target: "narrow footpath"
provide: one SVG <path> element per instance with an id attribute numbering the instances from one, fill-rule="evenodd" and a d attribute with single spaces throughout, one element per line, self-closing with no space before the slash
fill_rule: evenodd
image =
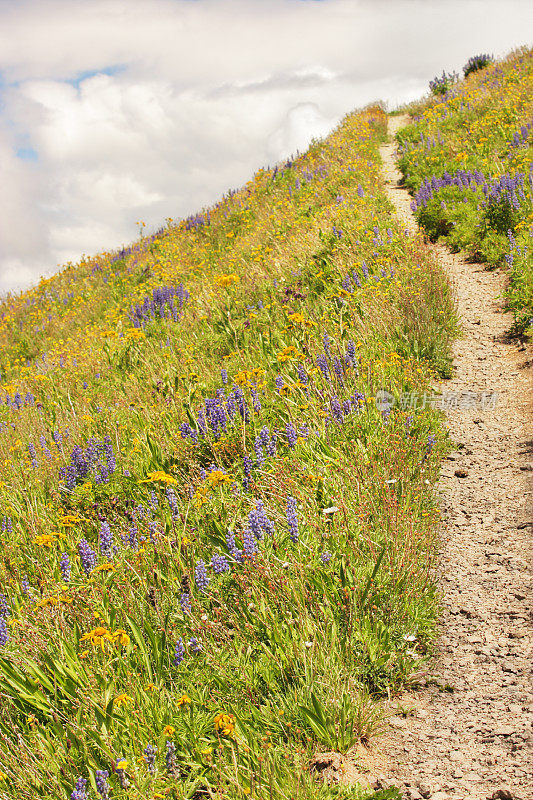
<path id="1" fill-rule="evenodd" d="M 455 377 L 442 383 L 442 391 L 459 397 L 460 407 L 447 412 L 449 431 L 458 449 L 445 461 L 439 486 L 444 520 L 438 574 L 444 609 L 440 627 L 437 654 L 420 689 L 391 701 L 391 724 L 380 745 L 384 758 L 376 785 L 400 787 L 405 798 L 440 800 L 533 800 L 533 791 L 531 583 L 533 520 L 533 348 L 507 338 L 513 315 L 503 311 L 504 271 L 490 272 L 439 245 L 427 244 L 434 249 L 453 285 L 463 334 L 454 347 Z M 417 232 L 408 192 L 399 185 L 401 177 L 395 158 L 394 142 L 382 145 L 383 172 L 390 198 L 408 229 Z M 390 117 L 388 126 L 391 136 L 409 120 L 405 117 Z M 468 401 L 469 393 L 492 395 L 485 407 Z"/>

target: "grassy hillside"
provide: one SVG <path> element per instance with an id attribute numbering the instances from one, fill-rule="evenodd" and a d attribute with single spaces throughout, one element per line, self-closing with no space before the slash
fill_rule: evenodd
<path id="1" fill-rule="evenodd" d="M 466 249 L 477 259 L 484 261 L 491 267 L 504 266 L 509 272 L 508 304 L 515 314 L 517 331 L 533 331 L 533 260 L 531 250 L 533 230 L 533 50 L 523 48 L 502 61 L 471 71 L 464 81 L 456 82 L 449 75 L 437 80 L 434 91 L 444 90 L 427 102 L 412 106 L 416 121 L 398 134 L 402 155 L 400 162 L 407 186 L 414 195 L 413 208 L 420 223 L 434 240 L 442 236 L 453 249 Z"/>
<path id="2" fill-rule="evenodd" d="M 257 175 L 210 210 L 138 241 L 126 250 L 86 259 L 2 306 L 0 440 L 3 549 L 0 564 L 0 753 L 0 795 L 11 798 L 134 798 L 355 797 L 308 774 L 309 758 L 319 749 L 346 751 L 379 728 L 379 699 L 418 674 L 432 638 L 437 603 L 430 575 L 439 516 L 432 489 L 447 441 L 431 396 L 437 379 L 450 373 L 449 344 L 456 325 L 447 282 L 419 237 L 411 237 L 396 221 L 381 185 L 378 148 L 386 132 L 386 117 L 378 107 L 349 115 L 327 141 L 313 144 L 304 156 Z"/>

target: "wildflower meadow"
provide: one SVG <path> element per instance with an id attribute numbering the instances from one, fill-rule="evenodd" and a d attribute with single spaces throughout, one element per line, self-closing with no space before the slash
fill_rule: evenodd
<path id="1" fill-rule="evenodd" d="M 0 512 L 3 542 L 0 570 L 0 797 L 12 798 L 268 798 L 397 797 L 396 790 L 369 791 L 326 784 L 308 769 L 312 756 L 323 749 L 346 753 L 382 728 L 382 700 L 421 675 L 430 647 L 439 604 L 432 576 L 440 514 L 434 488 L 440 460 L 450 447 L 441 412 L 427 399 L 438 396 L 440 381 L 451 375 L 450 343 L 458 327 L 448 282 L 421 236 L 410 235 L 394 215 L 382 185 L 378 147 L 386 136 L 386 113 L 377 105 L 349 115 L 331 135 L 299 157 L 259 172 L 242 189 L 231 191 L 212 208 L 148 235 L 143 230 L 131 247 L 82 260 L 1 305 Z M 496 141 L 490 114 L 480 116 L 476 99 L 496 83 L 494 108 L 510 108 L 498 142 L 508 142 L 507 171 L 513 181 L 527 150 L 519 126 L 531 62 L 525 53 L 512 63 L 474 74 L 458 95 L 428 106 L 418 123 L 402 135 L 405 167 L 417 192 L 428 162 L 439 177 L 457 149 L 456 114 L 487 128 L 487 142 Z M 469 148 L 456 169 L 485 169 L 491 194 L 491 165 L 471 162 Z M 515 226 L 514 265 L 528 229 Z M 428 142 L 437 125 L 445 145 Z"/>

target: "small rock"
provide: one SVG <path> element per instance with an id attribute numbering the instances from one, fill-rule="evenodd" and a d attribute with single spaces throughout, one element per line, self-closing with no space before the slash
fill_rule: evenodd
<path id="1" fill-rule="evenodd" d="M 468 471 L 463 469 L 459 469 L 455 470 L 454 474 L 456 477 L 463 478 L 468 476 Z"/>
<path id="2" fill-rule="evenodd" d="M 426 784 L 419 782 L 421 783 L 417 783 L 417 787 L 419 791 L 423 798 L 429 798 L 431 795 L 431 791 L 430 787 Z"/>
<path id="3" fill-rule="evenodd" d="M 514 732 L 514 727 L 507 725 L 500 725 L 494 729 L 494 734 L 498 736 L 511 736 Z"/>
<path id="4" fill-rule="evenodd" d="M 516 800 L 512 794 L 508 789 L 504 788 L 500 788 L 487 798 L 487 800 Z"/>
<path id="5" fill-rule="evenodd" d="M 523 471 L 533 471 L 533 464 L 532 462 L 528 462 L 528 463 L 520 465 L 520 470 Z"/>

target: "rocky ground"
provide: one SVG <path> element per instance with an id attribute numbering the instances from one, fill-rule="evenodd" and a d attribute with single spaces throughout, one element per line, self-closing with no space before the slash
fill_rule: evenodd
<path id="1" fill-rule="evenodd" d="M 406 798 L 440 800 L 533 800 L 532 697 L 531 576 L 533 524 L 533 348 L 506 336 L 513 319 L 503 308 L 504 273 L 491 272 L 438 245 L 433 246 L 448 273 L 455 290 L 463 334 L 455 346 L 455 376 L 441 385 L 442 392 L 458 397 L 459 407 L 447 410 L 448 426 L 457 448 L 445 463 L 440 484 L 444 522 L 438 575 L 444 607 L 437 655 L 421 688 L 391 702 L 390 728 L 379 744 L 380 757 L 365 756 L 374 786 L 398 785 Z M 400 174 L 396 166 L 393 143 L 382 146 L 383 167 L 390 197 L 409 229 L 416 230 L 408 193 L 399 186 Z M 403 117 L 390 118 L 391 135 L 407 121 Z M 486 393 L 484 406 L 479 401 L 480 393 Z M 363 752 L 359 763 L 366 764 Z"/>

